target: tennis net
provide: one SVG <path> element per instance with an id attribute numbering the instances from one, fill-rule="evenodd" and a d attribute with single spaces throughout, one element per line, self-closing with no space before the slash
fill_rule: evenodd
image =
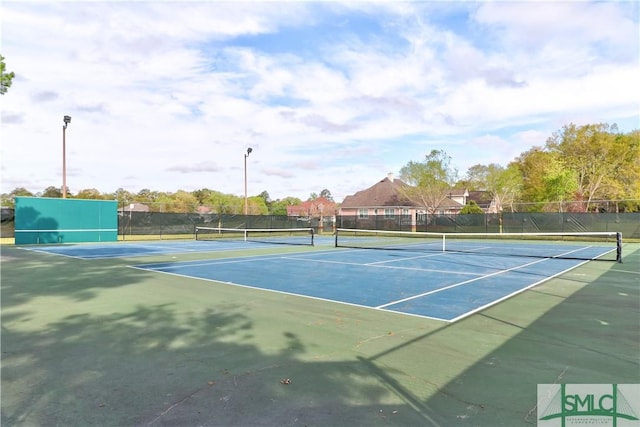
<path id="1" fill-rule="evenodd" d="M 196 227 L 195 236 L 196 240 L 234 242 L 252 242 L 297 245 L 314 245 L 314 232 L 313 228 L 281 228 L 259 229 L 248 229 L 215 227 Z"/>
<path id="2" fill-rule="evenodd" d="M 455 252 L 541 258 L 554 258 L 588 260 L 605 260 L 622 262 L 622 233 L 614 232 L 527 233 L 447 233 L 392 231 L 337 228 L 335 235 L 335 247 L 395 250 L 404 250 L 420 252 L 425 251 L 447 253 Z"/>

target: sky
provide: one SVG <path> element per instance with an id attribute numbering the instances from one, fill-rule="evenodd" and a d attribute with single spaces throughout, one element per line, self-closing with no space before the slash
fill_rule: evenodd
<path id="1" fill-rule="evenodd" d="M 504 166 L 534 146 L 543 146 L 548 138 L 567 124 L 616 123 L 623 133 L 640 128 L 640 2 L 398 2 L 253 2 L 179 1 L 46 2 L 5 0 L 0 4 L 1 34 L 0 53 L 16 76 L 7 93 L 1 96 L 1 193 L 23 187 L 36 194 L 49 186 L 62 187 L 63 116 L 73 117 L 66 130 L 66 181 L 72 195 L 91 187 L 108 194 L 120 188 L 136 193 L 143 189 L 166 192 L 206 188 L 243 197 L 245 166 L 249 197 L 267 191 L 272 200 L 293 196 L 304 200 L 327 189 L 338 203 L 346 196 L 369 187 L 412 161 L 421 161 L 432 150 L 444 150 L 462 178 L 471 165 L 497 163 Z"/>

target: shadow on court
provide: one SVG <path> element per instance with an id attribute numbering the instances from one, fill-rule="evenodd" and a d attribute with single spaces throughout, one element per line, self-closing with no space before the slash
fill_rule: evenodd
<path id="1" fill-rule="evenodd" d="M 429 425 L 450 426 L 463 425 L 486 426 L 537 426 L 537 384 L 639 384 L 640 378 L 640 249 L 632 250 L 630 244 L 625 264 L 590 263 L 570 273 L 534 288 L 515 298 L 488 309 L 453 325 L 441 333 L 428 334 L 409 343 L 363 361 L 372 365 L 372 371 L 412 402 L 421 412 L 429 415 Z M 457 365 L 459 373 L 441 384 L 436 393 L 423 400 L 389 378 L 386 370 L 396 364 L 404 365 L 403 357 L 411 360 L 410 349 L 418 340 L 430 341 L 434 352 L 424 355 L 425 365 L 430 366 L 429 359 L 433 357 L 440 364 L 447 345 L 455 335 L 467 336 L 469 341 L 457 347 L 457 354 L 449 354 L 440 369 L 454 372 Z M 463 370 L 466 358 L 477 361 Z M 499 346 L 500 337 L 508 338 Z"/>
<path id="2" fill-rule="evenodd" d="M 640 249 L 629 255 L 626 264 L 590 263 L 459 322 L 451 324 L 361 308 L 132 269 L 122 260 L 90 262 L 24 252 L 2 247 L 2 425 L 243 426 L 506 425 L 535 425 L 536 383 L 605 383 L 640 382 L 638 358 L 638 272 L 618 272 L 640 262 Z"/>

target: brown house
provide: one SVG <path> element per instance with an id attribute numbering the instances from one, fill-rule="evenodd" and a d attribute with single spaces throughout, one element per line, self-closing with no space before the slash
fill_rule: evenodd
<path id="1" fill-rule="evenodd" d="M 371 216 L 385 215 L 390 218 L 400 215 L 410 218 L 415 218 L 426 213 L 424 206 L 415 203 L 402 196 L 401 187 L 409 185 L 396 178 L 390 173 L 387 177 L 367 189 L 358 192 L 345 198 L 339 209 L 339 216 L 356 216 L 360 219 L 365 219 Z M 442 201 L 436 210 L 437 214 L 458 214 L 469 200 L 475 200 L 486 212 L 493 205 L 490 197 L 487 192 L 470 192 L 466 189 L 459 189 L 453 188 L 447 198 Z"/>
<path id="2" fill-rule="evenodd" d="M 357 216 L 360 218 L 366 218 L 370 215 L 383 215 L 387 216 L 404 215 L 410 215 L 415 216 L 416 212 L 420 207 L 406 198 L 402 196 L 400 188 L 407 185 L 403 181 L 394 178 L 393 174 L 389 173 L 387 177 L 367 189 L 346 197 L 339 208 L 339 215 L 344 216 Z"/>

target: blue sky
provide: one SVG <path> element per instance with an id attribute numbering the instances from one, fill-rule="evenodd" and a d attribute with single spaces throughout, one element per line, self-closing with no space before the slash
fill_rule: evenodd
<path id="1" fill-rule="evenodd" d="M 244 194 L 244 154 L 249 146 L 254 150 L 247 160 L 249 196 L 266 190 L 273 199 L 291 196 L 304 199 L 327 188 L 337 201 L 371 185 L 436 148 L 449 153 L 462 178 L 471 165 L 497 163 L 504 165 L 535 145 L 543 145 L 549 136 L 566 124 L 615 123 L 626 132 L 640 127 L 639 2 L 242 2 L 3 2 L 0 6 L 2 25 L 1 52 L 9 70 L 17 73 L 12 86 L 2 98 L 2 157 L 0 189 L 3 194 L 21 186 L 35 192 L 62 184 L 62 116 L 73 116 L 67 131 L 67 184 L 73 194 L 92 187 L 106 193 L 122 188 L 135 192 L 145 189 L 170 192 L 208 188 L 240 196 Z"/>

